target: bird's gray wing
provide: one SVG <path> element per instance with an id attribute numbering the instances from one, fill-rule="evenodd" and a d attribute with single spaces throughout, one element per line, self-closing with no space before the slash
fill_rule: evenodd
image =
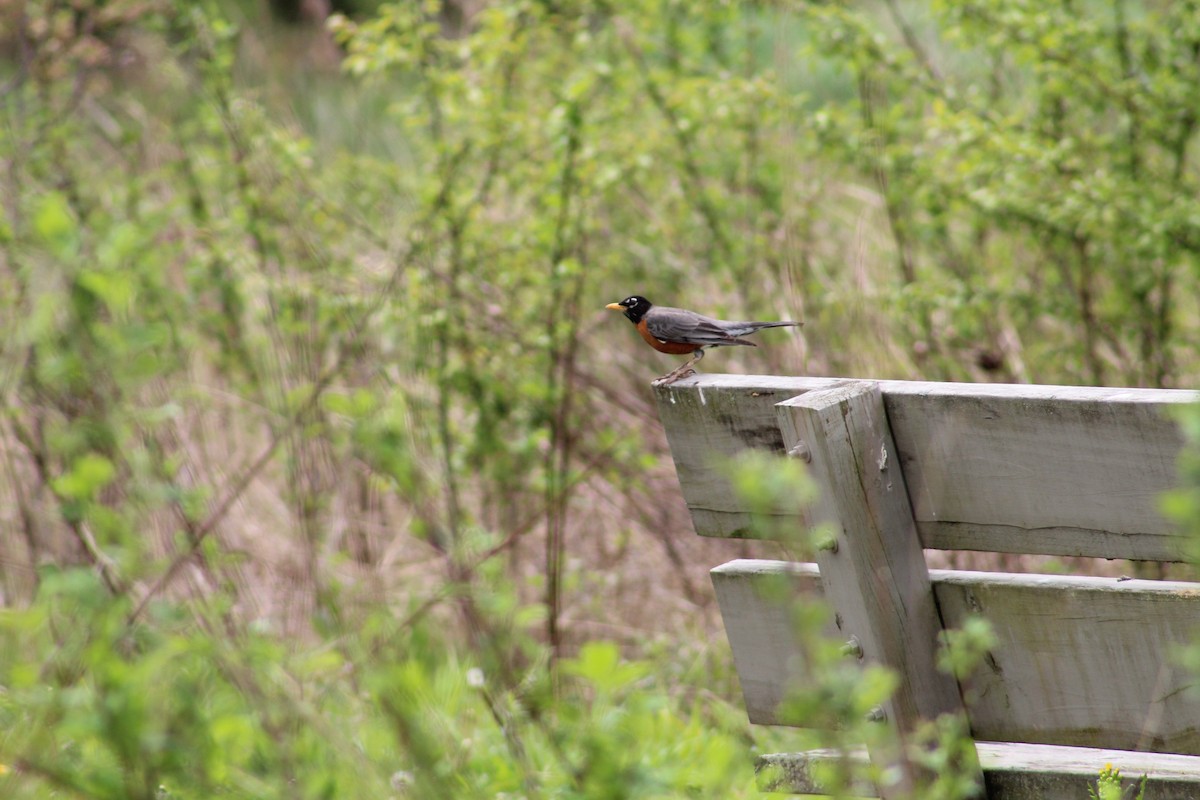
<path id="1" fill-rule="evenodd" d="M 725 327 L 728 323 L 687 310 L 668 307 L 655 306 L 644 317 L 648 333 L 663 341 L 681 342 L 703 346 L 754 345 L 754 343 L 740 339 L 728 332 Z"/>

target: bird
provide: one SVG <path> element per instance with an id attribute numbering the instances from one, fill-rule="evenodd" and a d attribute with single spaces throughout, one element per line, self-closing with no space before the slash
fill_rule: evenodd
<path id="1" fill-rule="evenodd" d="M 765 328 L 800 326 L 803 322 L 785 321 L 730 321 L 717 319 L 684 309 L 654 305 L 642 295 L 632 295 L 620 301 L 607 304 L 606 309 L 620 311 L 633 323 L 644 340 L 658 352 L 675 355 L 693 354 L 690 360 L 678 368 L 654 381 L 654 385 L 668 385 L 693 372 L 692 366 L 702 358 L 706 347 L 735 346 L 757 346 L 752 342 L 742 338 Z"/>

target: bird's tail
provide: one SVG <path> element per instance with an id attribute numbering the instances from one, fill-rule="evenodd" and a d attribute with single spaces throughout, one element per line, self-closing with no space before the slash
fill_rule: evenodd
<path id="1" fill-rule="evenodd" d="M 755 344 L 739 337 L 746 336 L 766 328 L 793 326 L 799 326 L 804 323 L 789 321 L 744 321 L 742 322 L 722 322 L 721 327 L 725 334 L 732 338 L 719 342 L 724 345 L 733 344 L 756 346 Z"/>
<path id="2" fill-rule="evenodd" d="M 788 321 L 771 321 L 769 322 L 751 322 L 746 324 L 749 326 L 753 326 L 755 330 L 769 328 L 793 326 L 802 326 L 804 322 Z"/>

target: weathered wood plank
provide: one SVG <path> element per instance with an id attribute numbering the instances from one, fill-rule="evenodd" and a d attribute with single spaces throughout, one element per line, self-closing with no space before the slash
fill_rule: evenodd
<path id="1" fill-rule="evenodd" d="M 1179 391 L 1038 387 L 1038 391 L 1014 392 L 1012 386 L 989 390 L 986 385 L 965 393 L 943 384 L 898 384 L 890 387 L 887 404 L 918 524 L 927 547 L 1177 561 L 1170 524 L 1157 512 L 1159 496 L 1177 483 L 1176 458 L 1183 442 L 1177 425 L 1165 412 L 1168 407 L 1200 398 L 1196 393 Z"/>
<path id="2" fill-rule="evenodd" d="M 980 741 L 975 743 L 989 800 L 1029 800 L 1034 797 L 1061 800 L 1089 800 L 1089 789 L 1095 790 L 1097 774 L 1109 763 L 1121 770 L 1128 796 L 1133 796 L 1129 789 L 1138 784 L 1143 774 L 1147 776 L 1146 796 L 1155 800 L 1194 800 L 1200 796 L 1200 757 L 1089 748 Z M 761 791 L 821 794 L 824 788 L 814 779 L 812 766 L 816 763 L 846 757 L 834 751 L 812 751 L 804 753 L 764 755 L 756 766 Z M 869 787 L 857 786 L 855 791 L 871 797 Z M 862 762 L 867 755 L 859 751 L 849 756 Z"/>
<path id="3" fill-rule="evenodd" d="M 932 720 L 943 714 L 964 714 L 956 680 L 936 669 L 936 648 L 941 627 L 919 536 L 915 526 L 903 475 L 894 459 L 895 448 L 878 383 L 850 382 L 842 386 L 812 391 L 777 405 L 785 449 L 803 445 L 809 454 L 810 469 L 819 491 L 817 516 L 835 527 L 837 548 L 819 550 L 817 556 L 825 595 L 836 612 L 841 632 L 859 641 L 864 659 L 891 667 L 900 683 L 885 707 L 887 723 L 902 731 L 914 731 L 923 720 Z M 873 753 L 872 758 L 881 762 L 904 764 L 893 755 Z"/>
<path id="4" fill-rule="evenodd" d="M 730 644 L 749 719 L 753 723 L 780 724 L 784 721 L 776 714 L 787 693 L 803 676 L 802 652 L 796 638 L 790 614 L 790 604 L 800 596 L 822 597 L 820 573 L 816 564 L 740 559 L 712 569 L 710 573 Z M 790 601 L 781 603 L 764 585 L 785 575 L 791 585 Z M 825 632 L 830 636 L 837 636 L 837 629 L 831 625 Z"/>
<path id="5" fill-rule="evenodd" d="M 1194 683 L 1184 671 L 1171 667 L 1172 647 L 1190 641 L 1200 620 L 1200 583 L 930 570 L 930 578 L 945 626 L 958 628 L 970 612 L 990 620 L 1001 642 L 969 683 L 971 729 L 976 739 L 1117 748 L 1200 756 L 1200 702 L 1185 690 Z M 798 590 L 815 591 L 817 566 L 774 561 L 737 560 L 714 569 L 713 581 L 740 675 L 744 664 L 753 664 L 753 681 L 742 686 L 752 723 L 789 724 L 778 713 L 779 703 L 799 676 L 800 650 L 786 617 L 753 587 L 766 576 L 793 575 Z"/>
<path id="6" fill-rule="evenodd" d="M 1165 411 L 1173 406 L 1200 400 L 1200 394 L 1192 391 L 1020 385 L 880 381 L 885 406 L 912 501 L 914 514 L 924 547 L 1161 560 L 1175 560 L 1171 525 L 1157 514 L 1158 494 L 1173 485 L 1181 435 Z M 752 521 L 721 471 L 721 462 L 749 446 L 783 453 L 782 438 L 774 431 L 771 406 L 792 396 L 848 383 L 843 379 L 702 375 L 656 389 L 659 411 L 671 446 L 683 492 L 698 534 L 716 536 L 754 536 Z"/>
<path id="7" fill-rule="evenodd" d="M 972 728 L 977 738 L 1200 755 L 1200 704 L 1185 691 L 1195 682 L 1185 671 L 1172 665 L 1171 649 L 1192 640 L 1200 614 L 1200 583 L 946 571 L 938 576 L 936 593 L 945 626 L 960 627 L 971 613 L 989 618 L 1001 643 L 987 663 L 970 679 Z"/>
<path id="8" fill-rule="evenodd" d="M 658 408 L 672 453 L 684 499 L 691 513 L 696 531 L 701 535 L 746 538 L 755 537 L 753 520 L 727 478 L 722 466 L 743 451 L 753 449 L 782 453 L 783 445 L 774 408 L 775 404 L 815 388 L 823 388 L 838 383 L 830 379 L 786 378 L 775 376 L 698 375 L 666 386 L 654 387 Z"/>
<path id="9" fill-rule="evenodd" d="M 803 441 L 810 455 L 810 468 L 820 493 L 818 516 L 836 527 L 838 548 L 817 553 L 824 592 L 843 624 L 842 633 L 859 637 L 865 657 L 896 669 L 901 682 L 888 710 L 890 720 L 909 730 L 920 720 L 963 710 L 954 680 L 935 669 L 937 637 L 941 627 L 929 580 L 928 570 L 912 517 L 903 475 L 894 461 L 895 446 L 890 433 L 879 386 L 869 382 L 851 382 L 846 385 L 813 391 L 779 404 L 777 410 L 787 449 Z"/>

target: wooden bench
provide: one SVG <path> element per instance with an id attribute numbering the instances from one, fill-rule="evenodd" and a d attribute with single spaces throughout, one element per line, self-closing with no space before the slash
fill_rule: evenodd
<path id="1" fill-rule="evenodd" d="M 658 407 L 697 534 L 722 537 L 755 537 L 762 528 L 728 480 L 728 459 L 749 448 L 805 460 L 821 493 L 813 518 L 829 521 L 837 538 L 816 551 L 816 564 L 737 559 L 711 572 L 751 722 L 787 725 L 780 703 L 803 674 L 803 659 L 784 603 L 760 588 L 782 575 L 800 592 L 821 592 L 835 610 L 839 636 L 855 640 L 865 660 L 885 664 L 897 674 L 900 686 L 881 713 L 887 724 L 904 730 L 945 713 L 967 713 L 988 798 L 1086 798 L 1101 768 L 1112 763 L 1128 780 L 1148 776 L 1146 800 L 1200 798 L 1200 701 L 1187 690 L 1193 678 L 1173 664 L 1173 648 L 1194 639 L 1200 627 L 1200 584 L 1107 577 L 1081 577 L 928 569 L 924 550 L 964 550 L 1179 562 L 1178 536 L 1157 511 L 1161 493 L 1176 485 L 1176 459 L 1183 440 L 1167 409 L 1200 398 L 1186 391 L 702 375 L 655 389 Z M 988 619 L 999 642 L 964 686 L 934 667 L 940 630 L 958 628 L 970 613 Z M 821 794 L 817 764 L 832 754 L 815 751 L 760 757 L 759 766 L 774 765 L 767 790 Z M 773 528 L 812 524 L 789 509 L 766 512 Z"/>

